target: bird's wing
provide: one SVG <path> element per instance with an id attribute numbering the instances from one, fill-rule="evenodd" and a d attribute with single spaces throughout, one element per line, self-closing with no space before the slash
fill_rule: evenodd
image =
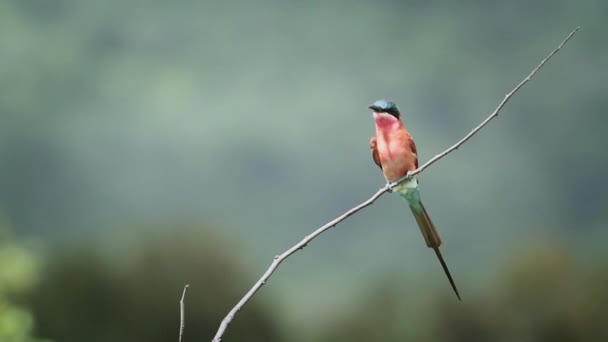
<path id="1" fill-rule="evenodd" d="M 417 169 L 419 166 L 418 158 L 417 153 L 417 149 L 414 141 L 410 136 L 408 140 L 409 146 L 415 160 L 415 168 Z"/>
<path id="2" fill-rule="evenodd" d="M 377 148 L 377 140 L 375 136 L 370 139 L 370 147 L 373 161 L 382 169 L 382 165 L 381 165 L 379 156 Z"/>

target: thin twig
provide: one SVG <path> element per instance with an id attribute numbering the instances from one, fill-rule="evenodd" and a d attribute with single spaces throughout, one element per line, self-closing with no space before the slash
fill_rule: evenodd
<path id="1" fill-rule="evenodd" d="M 182 337 L 185 325 L 185 297 L 187 289 L 189 286 L 187 283 L 184 287 L 182 295 L 180 301 L 180 321 L 179 338 L 178 342 L 182 342 Z"/>
<path id="2" fill-rule="evenodd" d="M 467 141 L 489 122 L 498 115 L 500 111 L 512 96 L 524 85 L 531 80 L 534 75 L 542 68 L 544 64 L 558 52 L 574 35 L 581 27 L 577 27 L 562 41 L 556 49 L 555 49 L 536 66 L 527 77 L 522 80 L 515 88 L 505 95 L 503 99 L 493 112 L 482 122 L 464 137 L 456 143 L 441 153 L 436 155 L 417 169 L 408 173 L 406 176 L 391 184 L 391 188 L 403 181 L 418 174 L 437 161 L 458 148 Z"/>
<path id="3" fill-rule="evenodd" d="M 275 256 L 271 264 L 263 275 L 245 295 L 230 311 L 222 321 L 217 332 L 212 341 L 213 342 L 220 342 L 227 328 L 236 315 L 251 298 L 268 280 L 281 263 L 287 258 L 299 250 L 303 249 L 309 242 L 324 232 L 335 226 L 357 212 L 372 204 L 380 197 L 399 183 L 418 174 L 437 161 L 458 148 L 482 128 L 499 113 L 509 99 L 526 83 L 530 80 L 545 63 L 565 45 L 580 28 L 579 26 L 562 41 L 558 47 L 554 50 L 534 68 L 530 74 L 524 79 L 512 90 L 506 94 L 504 98 L 495 110 L 489 116 L 470 132 L 455 144 L 450 147 L 443 152 L 436 155 L 424 164 L 415 170 L 410 172 L 404 177 L 396 182 L 387 184 L 376 192 L 372 197 L 349 210 L 340 216 L 321 227 L 281 254 Z"/>

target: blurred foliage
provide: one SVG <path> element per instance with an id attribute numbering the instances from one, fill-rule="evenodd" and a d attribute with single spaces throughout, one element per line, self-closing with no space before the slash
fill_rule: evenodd
<path id="1" fill-rule="evenodd" d="M 37 261 L 31 252 L 22 246 L 15 242 L 8 232 L 5 227 L 0 227 L 0 341 L 7 342 L 30 342 L 41 341 L 33 337 L 34 320 L 30 311 L 25 305 L 16 304 L 14 299 L 29 293 L 36 282 L 38 275 L 38 266 Z"/>
<path id="2" fill-rule="evenodd" d="M 505 275 L 500 278 L 501 285 L 497 291 L 475 299 L 463 309 L 457 305 L 444 303 L 438 311 L 439 319 L 435 337 L 443 341 L 472 341 L 476 340 L 507 341 L 601 341 L 608 339 L 608 327 L 605 323 L 608 319 L 608 273 L 605 259 L 598 268 L 592 267 L 577 259 L 562 245 L 540 244 L 515 257 L 505 270 Z"/>
<path id="3" fill-rule="evenodd" d="M 176 230 L 142 236 L 125 237 L 120 253 L 104 256 L 99 243 L 85 242 L 63 244 L 57 247 L 60 251 L 47 260 L 40 284 L 29 300 L 38 323 L 37 328 L 39 335 L 58 341 L 84 341 L 99 342 L 122 341 L 169 341 L 177 339 L 179 326 L 179 300 L 185 283 L 190 285 L 185 302 L 186 314 L 183 341 L 195 341 L 208 340 L 214 333 L 222 317 L 242 295 L 246 284 L 237 264 L 222 242 L 194 230 L 174 227 Z M 227 335 L 233 341 L 278 341 L 271 313 L 262 305 L 253 301 L 231 327 Z"/>
<path id="4" fill-rule="evenodd" d="M 353 314 L 345 317 L 329 331 L 327 336 L 318 340 L 327 341 L 445 341 L 451 342 L 478 341 L 565 341 L 603 341 L 608 339 L 608 327 L 605 323 L 608 319 L 608 267 L 594 268 L 577 259 L 560 244 L 552 243 L 540 243 L 536 246 L 530 245 L 504 267 L 504 274 L 495 280 L 500 283 L 491 290 L 481 294 L 471 293 L 460 302 L 448 297 L 437 298 L 431 309 L 421 310 L 416 306 L 406 305 L 409 301 L 399 289 L 400 285 L 390 281 L 367 296 Z M 412 317 L 404 318 L 403 311 L 419 311 Z"/>
<path id="5" fill-rule="evenodd" d="M 0 0 L 0 212 L 19 238 L 42 241 L 44 261 L 40 275 L 28 252 L 11 241 L 4 249 L 0 303 L 13 314 L 7 329 L 30 337 L 32 326 L 40 336 L 61 341 L 166 341 L 177 337 L 179 296 L 185 282 L 190 284 L 185 342 L 209 338 L 221 319 L 277 252 L 371 194 L 384 180 L 370 159 L 367 143 L 374 129 L 366 105 L 380 97 L 397 101 L 417 142 L 421 161 L 451 145 L 489 113 L 506 93 L 575 26 L 583 26 L 575 38 L 506 106 L 501 116 L 462 148 L 421 174 L 425 202 L 443 236 L 445 253 L 466 301 L 453 309 L 448 301 L 431 306 L 446 285 L 401 200 L 387 196 L 313 243 L 283 266 L 263 292 L 241 312 L 227 334 L 234 340 L 344 340 L 496 339 L 541 339 L 562 328 L 561 337 L 576 339 L 603 333 L 590 316 L 606 317 L 589 294 L 602 295 L 604 266 L 579 260 L 605 260 L 608 216 L 608 155 L 603 150 L 607 118 L 608 2 L 602 0 L 424 1 L 235 1 Z M 519 260 L 521 241 L 533 235 L 564 241 L 544 267 Z M 201 229 L 158 224 L 170 220 L 208 223 Z M 556 280 L 563 256 L 566 283 Z M 504 284 L 487 282 L 505 272 Z M 12 300 L 13 294 L 30 298 L 22 304 Z M 536 305 L 558 297 L 551 306 Z"/>

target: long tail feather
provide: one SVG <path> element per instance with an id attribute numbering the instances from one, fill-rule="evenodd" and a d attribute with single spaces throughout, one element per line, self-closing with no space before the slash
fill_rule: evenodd
<path id="1" fill-rule="evenodd" d="M 436 254 L 449 281 L 459 301 L 461 301 L 461 297 L 460 296 L 457 288 L 448 268 L 446 263 L 445 262 L 439 249 L 439 247 L 435 247 L 433 248 Z"/>
<path id="2" fill-rule="evenodd" d="M 439 234 L 431 220 L 426 210 L 421 201 L 418 200 L 416 203 L 410 203 L 410 208 L 416 220 L 424 238 L 427 246 L 432 248 L 441 246 L 442 242 L 441 238 Z"/>
<path id="3" fill-rule="evenodd" d="M 442 243 L 440 236 L 421 201 L 417 197 L 417 201 L 410 202 L 410 208 L 416 220 L 428 247 L 433 248 L 450 283 L 458 299 L 461 300 L 460 296 L 454 281 L 439 249 Z"/>

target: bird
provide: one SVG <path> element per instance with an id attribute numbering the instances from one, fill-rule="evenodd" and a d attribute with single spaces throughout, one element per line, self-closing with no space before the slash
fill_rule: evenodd
<path id="1" fill-rule="evenodd" d="M 400 111 L 394 102 L 386 100 L 378 100 L 368 107 L 372 112 L 375 123 L 375 134 L 370 141 L 370 146 L 372 158 L 382 171 L 387 183 L 394 182 L 406 176 L 409 172 L 418 168 L 417 148 L 413 139 L 402 120 Z M 422 233 L 427 246 L 434 250 L 456 296 L 460 301 L 461 298 L 454 281 L 439 248 L 443 244 L 438 232 L 421 200 L 419 189 L 419 183 L 416 177 L 412 177 L 393 187 L 392 192 L 397 193 L 406 200 Z"/>

